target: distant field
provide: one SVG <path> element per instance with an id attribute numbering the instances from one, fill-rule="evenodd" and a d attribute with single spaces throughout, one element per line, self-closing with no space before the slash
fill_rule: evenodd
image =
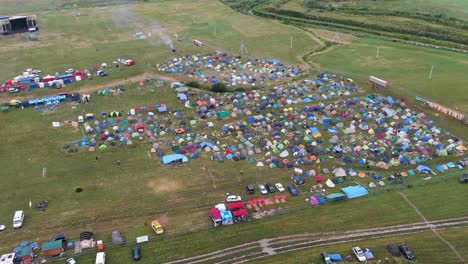
<path id="1" fill-rule="evenodd" d="M 312 59 L 328 70 L 346 74 L 352 73 L 357 78 L 366 79 L 371 75 L 379 76 L 393 84 L 392 90 L 394 94 L 408 97 L 423 96 L 441 103 L 468 113 L 468 93 L 466 93 L 466 86 L 468 79 L 466 72 L 468 65 L 468 55 L 440 50 L 424 48 L 373 39 L 361 38 L 348 45 L 341 46 L 335 49 L 317 56 Z M 431 66 L 434 66 L 432 79 L 428 80 Z M 376 56 L 378 46 L 380 48 L 378 60 Z"/>
<path id="2" fill-rule="evenodd" d="M 251 56 L 274 57 L 292 63 L 298 63 L 302 54 L 313 49 L 317 45 L 304 32 L 282 25 L 275 21 L 270 21 L 240 14 L 217 2 L 205 0 L 196 2 L 186 1 L 163 1 L 134 5 L 87 8 L 80 8 L 81 16 L 76 17 L 74 8 L 57 11 L 46 11 L 37 13 L 40 25 L 39 42 L 29 42 L 24 35 L 0 37 L 0 55 L 5 63 L 0 64 L 0 80 L 9 79 L 19 74 L 23 68 L 35 67 L 52 74 L 72 67 L 81 68 L 112 61 L 119 57 L 133 57 L 137 62 L 136 66 L 125 72 L 110 75 L 107 79 L 120 78 L 151 70 L 148 64 L 157 64 L 173 56 L 168 47 L 159 43 L 157 36 L 152 36 L 152 43 L 136 39 L 134 32 L 149 32 L 153 23 L 159 23 L 166 31 L 166 35 L 172 39 L 175 46 L 181 53 L 213 52 L 215 50 L 222 50 L 238 54 L 241 41 L 245 44 Z M 205 48 L 196 48 L 192 43 L 193 38 L 205 42 Z M 31 11 L 27 4 L 35 5 L 36 1 L 25 1 L 25 10 Z M 290 36 L 294 37 L 294 49 L 290 48 Z M 126 10 L 134 10 L 133 17 L 125 14 Z M 60 2 L 44 2 L 60 6 Z M 21 8 L 12 4 L 12 8 Z M 135 17 L 142 21 L 135 22 Z"/>

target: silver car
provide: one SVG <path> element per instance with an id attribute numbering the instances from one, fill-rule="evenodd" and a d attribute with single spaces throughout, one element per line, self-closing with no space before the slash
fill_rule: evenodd
<path id="1" fill-rule="evenodd" d="M 268 192 L 264 185 L 263 184 L 259 184 L 261 185 L 258 185 L 258 187 L 260 191 L 261 194 L 264 195 L 268 193 Z"/>

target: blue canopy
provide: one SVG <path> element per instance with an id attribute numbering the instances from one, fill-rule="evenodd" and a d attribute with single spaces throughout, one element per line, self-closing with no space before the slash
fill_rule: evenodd
<path id="1" fill-rule="evenodd" d="M 431 171 L 432 170 L 428 167 L 423 165 L 418 165 L 417 170 L 419 172 L 425 172 L 427 173 Z"/>
<path id="2" fill-rule="evenodd" d="M 360 197 L 368 194 L 368 190 L 365 188 L 359 185 L 354 185 L 356 186 L 351 186 L 343 188 L 340 189 L 346 194 L 346 196 L 350 199 Z"/>
<path id="3" fill-rule="evenodd" d="M 188 160 L 188 159 L 185 155 L 179 154 L 171 154 L 162 157 L 163 164 L 169 164 L 173 162 L 187 162 Z"/>
<path id="4" fill-rule="evenodd" d="M 209 148 L 213 148 L 214 146 L 214 144 L 210 142 L 201 142 L 200 145 L 202 148 L 209 147 Z"/>
<path id="5" fill-rule="evenodd" d="M 331 261 L 334 262 L 342 261 L 343 260 L 340 254 L 332 254 L 328 253 L 328 257 L 329 256 Z"/>

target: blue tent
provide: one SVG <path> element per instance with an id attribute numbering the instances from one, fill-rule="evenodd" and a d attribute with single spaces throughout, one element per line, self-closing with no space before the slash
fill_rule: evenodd
<path id="1" fill-rule="evenodd" d="M 341 188 L 341 189 L 346 195 L 349 199 L 360 197 L 368 194 L 368 190 L 365 188 L 359 185 L 354 185 L 356 186 L 350 186 L 345 188 Z"/>
<path id="2" fill-rule="evenodd" d="M 171 154 L 162 157 L 163 164 L 169 164 L 175 162 L 187 162 L 188 160 L 188 159 L 185 155 L 179 154 Z"/>
<path id="3" fill-rule="evenodd" d="M 343 261 L 343 260 L 340 254 L 332 254 L 328 253 L 328 257 L 329 256 L 331 261 L 334 262 Z"/>
<path id="4" fill-rule="evenodd" d="M 423 173 L 427 173 L 431 172 L 431 169 L 429 167 L 422 165 L 418 165 L 417 170 L 418 172 Z"/>
<path id="5" fill-rule="evenodd" d="M 209 147 L 209 148 L 213 148 L 214 146 L 214 144 L 210 142 L 201 142 L 200 145 L 202 148 Z"/>

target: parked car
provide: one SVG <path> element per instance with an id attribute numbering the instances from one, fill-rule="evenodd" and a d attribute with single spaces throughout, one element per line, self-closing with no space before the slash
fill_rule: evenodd
<path id="1" fill-rule="evenodd" d="M 323 252 L 322 251 L 321 256 L 325 264 L 331 264 L 333 263 L 331 259 L 328 254 L 329 253 Z"/>
<path id="2" fill-rule="evenodd" d="M 0 231 L 4 231 L 6 229 L 5 225 L 0 225 Z"/>
<path id="3" fill-rule="evenodd" d="M 292 196 L 294 196 L 298 195 L 298 192 L 294 185 L 291 184 L 287 186 L 288 189 Z"/>
<path id="4" fill-rule="evenodd" d="M 76 264 L 77 263 L 74 258 L 68 258 L 66 261 L 67 264 Z"/>
<path id="5" fill-rule="evenodd" d="M 268 192 L 264 185 L 260 184 L 259 186 L 258 184 L 258 187 L 260 191 L 261 194 L 264 195 L 268 193 Z"/>
<path id="6" fill-rule="evenodd" d="M 295 185 L 304 185 L 305 183 L 305 178 L 302 176 L 293 176 L 293 181 Z"/>
<path id="7" fill-rule="evenodd" d="M 8 89 L 8 92 L 11 93 L 15 93 L 19 92 L 19 88 L 15 87 L 12 87 Z"/>
<path id="8" fill-rule="evenodd" d="M 156 234 L 163 234 L 164 232 L 164 230 L 158 220 L 154 220 L 151 224 L 151 226 L 153 230 Z"/>
<path id="9" fill-rule="evenodd" d="M 226 202 L 237 202 L 242 201 L 242 200 L 241 196 L 235 195 L 228 195 L 226 198 Z"/>
<path id="10" fill-rule="evenodd" d="M 266 187 L 270 193 L 274 193 L 276 191 L 273 184 L 269 183 L 266 183 Z"/>
<path id="11" fill-rule="evenodd" d="M 415 256 L 409 247 L 405 244 L 401 244 L 399 248 L 400 248 L 401 252 L 405 255 L 406 258 L 410 260 L 414 260 L 415 258 Z"/>
<path id="12" fill-rule="evenodd" d="M 254 188 L 252 184 L 248 184 L 246 187 L 248 193 L 250 194 L 254 194 Z"/>
<path id="13" fill-rule="evenodd" d="M 285 190 L 282 184 L 280 183 L 276 183 L 275 186 L 278 190 L 280 192 L 284 192 Z"/>
<path id="14" fill-rule="evenodd" d="M 140 258 L 140 247 L 138 246 L 134 247 L 132 249 L 132 255 L 134 260 L 139 260 Z"/>
<path id="15" fill-rule="evenodd" d="M 366 258 L 363 251 L 362 251 L 360 247 L 353 247 L 352 250 L 354 254 L 360 263 L 361 262 L 365 262 L 366 260 Z"/>
<path id="16" fill-rule="evenodd" d="M 465 174 L 459 179 L 460 183 L 468 183 L 468 174 Z"/>

